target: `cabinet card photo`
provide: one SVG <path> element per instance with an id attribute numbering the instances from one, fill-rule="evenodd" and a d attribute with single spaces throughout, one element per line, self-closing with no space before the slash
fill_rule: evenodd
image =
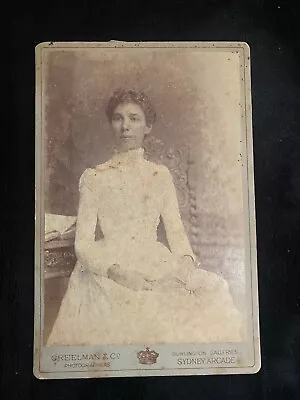
<path id="1" fill-rule="evenodd" d="M 41 379 L 141 376 L 230 374 L 256 373 L 260 366 L 252 130 L 250 72 L 250 51 L 247 43 L 235 42 L 45 42 L 36 46 L 36 198 L 34 375 Z"/>

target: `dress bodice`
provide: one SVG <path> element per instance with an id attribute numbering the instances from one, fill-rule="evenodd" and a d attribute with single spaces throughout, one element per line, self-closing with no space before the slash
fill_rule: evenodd
<path id="1" fill-rule="evenodd" d="M 139 240 L 157 240 L 157 227 L 163 206 L 163 192 L 164 180 L 162 168 L 159 166 L 144 160 L 142 152 L 140 148 L 139 150 L 115 156 L 111 161 L 96 168 L 93 178 L 93 188 L 98 216 L 102 231 L 106 240 L 120 240 L 124 241 Z"/>

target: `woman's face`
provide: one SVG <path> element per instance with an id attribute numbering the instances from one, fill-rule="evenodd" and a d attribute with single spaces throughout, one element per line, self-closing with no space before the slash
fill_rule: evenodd
<path id="1" fill-rule="evenodd" d="M 119 151 L 126 151 L 139 148 L 142 146 L 143 140 L 145 135 L 151 131 L 151 126 L 147 126 L 146 119 L 143 109 L 137 104 L 133 103 L 120 103 L 115 109 L 112 116 L 112 127 L 115 134 L 117 145 Z"/>

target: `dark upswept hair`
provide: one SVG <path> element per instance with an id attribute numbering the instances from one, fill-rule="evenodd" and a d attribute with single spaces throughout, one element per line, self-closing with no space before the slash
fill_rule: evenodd
<path id="1" fill-rule="evenodd" d="M 119 104 L 126 103 L 134 103 L 140 106 L 144 112 L 147 125 L 150 126 L 154 124 L 156 119 L 156 113 L 153 107 L 149 98 L 144 92 L 132 89 L 132 90 L 119 89 L 115 91 L 114 90 L 113 94 L 109 100 L 106 109 L 106 113 L 110 122 L 112 121 L 112 116 L 116 108 Z"/>

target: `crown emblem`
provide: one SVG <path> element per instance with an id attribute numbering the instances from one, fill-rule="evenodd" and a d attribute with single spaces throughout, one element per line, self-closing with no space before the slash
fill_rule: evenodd
<path id="1" fill-rule="evenodd" d="M 145 350 L 138 352 L 137 356 L 140 364 L 155 364 L 159 355 L 158 353 L 154 351 L 149 349 L 149 347 L 146 347 L 146 350 Z"/>

